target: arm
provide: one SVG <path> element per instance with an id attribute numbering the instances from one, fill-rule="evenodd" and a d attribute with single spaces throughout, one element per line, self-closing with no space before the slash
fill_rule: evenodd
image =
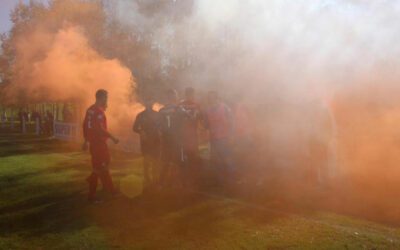
<path id="1" fill-rule="evenodd" d="M 108 138 L 109 138 L 116 144 L 120 143 L 118 142 L 120 141 L 109 132 L 107 130 L 102 124 L 100 124 L 99 129 L 98 131 L 103 135 Z"/>
<path id="2" fill-rule="evenodd" d="M 99 136 L 103 136 L 107 138 L 109 138 L 116 144 L 120 141 L 109 132 L 108 131 L 105 124 L 105 117 L 104 113 L 99 113 L 101 114 L 96 113 L 98 114 L 95 114 L 94 119 L 92 126 L 93 126 L 93 131 Z"/>
<path id="3" fill-rule="evenodd" d="M 105 127 L 101 124 L 100 124 L 96 127 L 98 128 L 95 128 L 96 133 L 100 135 L 100 136 L 104 136 L 105 137 L 110 138 L 112 137 L 111 133 L 109 133 Z"/>

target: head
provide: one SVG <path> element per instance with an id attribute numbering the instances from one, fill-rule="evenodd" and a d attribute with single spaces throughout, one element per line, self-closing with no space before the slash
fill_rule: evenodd
<path id="1" fill-rule="evenodd" d="M 195 92 L 194 88 L 190 87 L 189 87 L 185 89 L 185 99 L 189 101 L 194 101 L 195 97 Z"/>
<path id="2" fill-rule="evenodd" d="M 107 91 L 103 89 L 100 89 L 96 91 L 96 96 L 95 94 L 96 100 L 96 105 L 103 107 L 105 109 L 107 108 L 108 94 L 108 92 Z"/>
<path id="3" fill-rule="evenodd" d="M 166 93 L 167 99 L 168 104 L 176 104 L 178 101 L 178 95 L 176 90 L 174 89 L 168 89 Z"/>
<path id="4" fill-rule="evenodd" d="M 215 91 L 209 91 L 208 94 L 208 102 L 210 106 L 215 106 L 217 105 L 219 101 L 219 97 L 217 92 Z"/>
<path id="5" fill-rule="evenodd" d="M 153 109 L 154 101 L 152 100 L 145 100 L 143 103 L 146 110 L 151 110 Z"/>

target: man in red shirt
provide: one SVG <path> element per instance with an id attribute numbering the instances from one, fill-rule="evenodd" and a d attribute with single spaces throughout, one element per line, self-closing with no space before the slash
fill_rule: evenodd
<path id="1" fill-rule="evenodd" d="M 226 179 L 233 175 L 234 169 L 233 158 L 231 146 L 231 141 L 233 130 L 233 118 L 230 108 L 219 99 L 218 93 L 214 91 L 210 91 L 208 94 L 208 100 L 209 106 L 205 114 L 205 127 L 209 129 L 210 149 L 210 157 L 211 162 L 217 165 L 222 171 L 222 175 L 231 175 L 229 176 L 221 177 Z"/>
<path id="2" fill-rule="evenodd" d="M 96 102 L 87 109 L 83 125 L 83 130 L 84 140 L 83 149 L 86 150 L 89 143 L 89 148 L 92 160 L 92 165 L 93 169 L 91 174 L 87 179 L 89 186 L 88 200 L 92 202 L 96 202 L 96 191 L 99 177 L 104 188 L 112 194 L 116 194 L 116 192 L 108 168 L 110 161 L 110 155 L 107 144 L 107 139 L 111 139 L 116 145 L 119 141 L 107 131 L 107 121 L 104 113 L 107 107 L 108 94 L 106 90 L 101 89 L 96 92 Z"/>

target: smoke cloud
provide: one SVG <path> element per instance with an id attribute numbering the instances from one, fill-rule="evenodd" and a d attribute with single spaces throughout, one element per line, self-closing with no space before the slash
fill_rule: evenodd
<path id="1" fill-rule="evenodd" d="M 323 145 L 329 152 L 328 175 L 346 177 L 369 199 L 380 203 L 399 191 L 400 172 L 397 166 L 400 159 L 398 139 L 400 123 L 400 73 L 398 69 L 400 65 L 400 1 L 382 1 L 302 0 L 298 1 L 280 0 L 264 1 L 214 0 L 172 1 L 160 6 L 161 10 L 149 12 L 157 1 L 139 1 L 113 0 L 112 12 L 118 21 L 147 37 L 163 56 L 164 66 L 168 71 L 186 65 L 177 79 L 181 86 L 195 85 L 200 90 L 217 89 L 229 99 L 241 98 L 256 114 L 259 137 L 263 145 L 260 150 L 265 150 L 275 164 L 281 167 L 312 166 L 315 157 L 312 144 Z"/>
<path id="2" fill-rule="evenodd" d="M 77 102 L 84 108 L 94 103 L 94 94 L 100 87 L 109 91 L 109 110 L 111 127 L 116 128 L 116 124 L 124 122 L 128 119 L 130 124 L 133 116 L 140 106 L 133 105 L 132 92 L 135 85 L 133 77 L 129 69 L 125 67 L 117 60 L 105 59 L 89 46 L 88 42 L 79 27 L 66 27 L 53 34 L 46 33 L 39 31 L 35 32 L 30 36 L 26 37 L 18 44 L 17 49 L 19 54 L 17 67 L 19 72 L 13 83 L 4 96 L 12 102 L 15 97 L 21 95 L 29 97 L 28 102 L 52 101 Z M 34 61 L 31 55 L 37 54 L 37 50 L 45 50 L 45 57 Z"/>
<path id="3" fill-rule="evenodd" d="M 257 132 L 257 152 L 253 154 L 264 157 L 253 159 L 260 166 L 272 165 L 289 170 L 324 164 L 330 178 L 337 177 L 349 180 L 354 185 L 351 190 L 374 204 L 397 209 L 400 204 L 389 202 L 393 196 L 400 193 L 398 161 L 399 163 L 400 93 L 400 1 L 291 0 L 175 0 L 171 1 L 143 0 L 110 0 L 102 2 L 109 22 L 116 21 L 133 37 L 132 42 L 145 41 L 150 44 L 154 54 L 160 55 L 160 61 L 148 66 L 150 73 L 159 69 L 165 77 L 174 77 L 171 86 L 194 86 L 201 92 L 211 89 L 220 91 L 224 99 L 230 102 L 244 102 L 252 111 L 255 118 L 254 126 L 248 129 Z M 116 59 L 107 59 L 95 50 L 86 37 L 88 30 L 82 31 L 78 25 L 63 24 L 62 28 L 51 31 L 37 27 L 17 41 L 16 82 L 7 92 L 9 101 L 27 91 L 33 100 L 40 100 L 42 96 L 57 96 L 57 100 L 82 100 L 86 105 L 91 102 L 94 92 L 98 87 L 110 90 L 110 121 L 118 122 L 127 117 L 132 120 L 136 106 L 132 91 L 135 85 L 131 71 Z M 78 11 L 85 8 L 68 8 L 63 9 Z M 118 41 L 114 41 L 114 46 L 118 46 Z M 85 20 L 90 23 L 91 17 Z"/>

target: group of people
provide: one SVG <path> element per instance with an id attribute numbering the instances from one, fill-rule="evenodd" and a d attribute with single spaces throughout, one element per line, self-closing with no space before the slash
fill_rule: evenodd
<path id="1" fill-rule="evenodd" d="M 42 111 L 38 111 L 41 109 L 32 109 L 32 110 L 21 108 L 17 115 L 19 124 L 19 128 L 22 133 L 27 133 L 27 127 L 28 123 L 34 123 L 35 127 L 36 134 L 49 135 L 53 135 L 53 129 L 55 118 L 54 114 L 50 110 Z M 69 104 L 64 104 L 62 111 L 62 121 L 65 123 L 73 123 L 77 120 L 76 116 L 76 112 Z M 6 115 L 2 120 L 7 121 Z"/>
<path id="2" fill-rule="evenodd" d="M 228 106 L 220 100 L 217 92 L 213 91 L 208 92 L 207 99 L 207 107 L 203 109 L 195 100 L 195 89 L 186 87 L 184 99 L 180 101 L 176 90 L 170 88 L 166 93 L 166 104 L 158 111 L 153 109 L 154 100 L 150 99 L 144 100 L 145 110 L 138 114 L 133 125 L 133 131 L 139 134 L 141 149 L 144 160 L 144 188 L 176 186 L 181 187 L 189 187 L 196 183 L 201 162 L 199 155 L 199 140 L 198 131 L 200 127 L 208 131 L 208 137 L 210 145 L 210 161 L 224 173 L 220 175 L 227 177 L 234 172 L 234 167 L 231 144 L 231 137 L 234 132 L 234 116 Z M 83 146 L 84 150 L 89 147 L 92 158 L 93 171 L 87 179 L 89 186 L 88 201 L 96 201 L 96 191 L 98 180 L 102 182 L 104 188 L 114 195 L 118 194 L 113 184 L 109 171 L 110 155 L 106 141 L 110 138 L 115 144 L 120 141 L 107 130 L 107 123 L 105 112 L 107 105 L 108 94 L 106 90 L 101 89 L 96 92 L 96 102 L 87 110 L 83 124 L 83 133 L 85 140 Z"/>
<path id="3" fill-rule="evenodd" d="M 177 93 L 174 89 L 169 89 L 166 94 L 167 102 L 158 112 L 153 109 L 153 104 L 152 100 L 147 100 L 145 105 L 146 107 L 144 111 L 138 114 L 134 123 L 133 130 L 140 135 L 141 147 L 144 158 L 144 169 L 145 185 L 148 184 L 172 185 L 168 182 L 174 181 L 177 185 L 186 186 L 193 184 L 196 180 L 196 175 L 199 171 L 200 164 L 199 155 L 199 143 L 198 132 L 199 126 L 209 131 L 209 136 L 211 148 L 211 157 L 213 162 L 218 162 L 218 166 L 222 166 L 225 169 L 233 169 L 232 157 L 229 142 L 233 129 L 233 118 L 230 110 L 227 105 L 220 101 L 216 92 L 208 92 L 208 101 L 209 107 L 204 111 L 195 100 L 195 91 L 192 87 L 185 90 L 185 98 L 180 102 Z M 160 169 L 158 174 L 156 169 Z"/>
<path id="4" fill-rule="evenodd" d="M 28 112 L 22 109 L 18 112 L 18 114 L 19 128 L 22 133 L 26 133 L 27 129 L 26 127 L 29 121 L 33 121 L 36 126 L 36 133 L 39 134 L 51 135 L 53 130 L 54 117 L 52 113 L 50 111 L 46 111 L 44 117 L 44 122 L 42 118 L 43 117 L 41 113 L 36 110 L 32 111 L 33 112 Z"/>

